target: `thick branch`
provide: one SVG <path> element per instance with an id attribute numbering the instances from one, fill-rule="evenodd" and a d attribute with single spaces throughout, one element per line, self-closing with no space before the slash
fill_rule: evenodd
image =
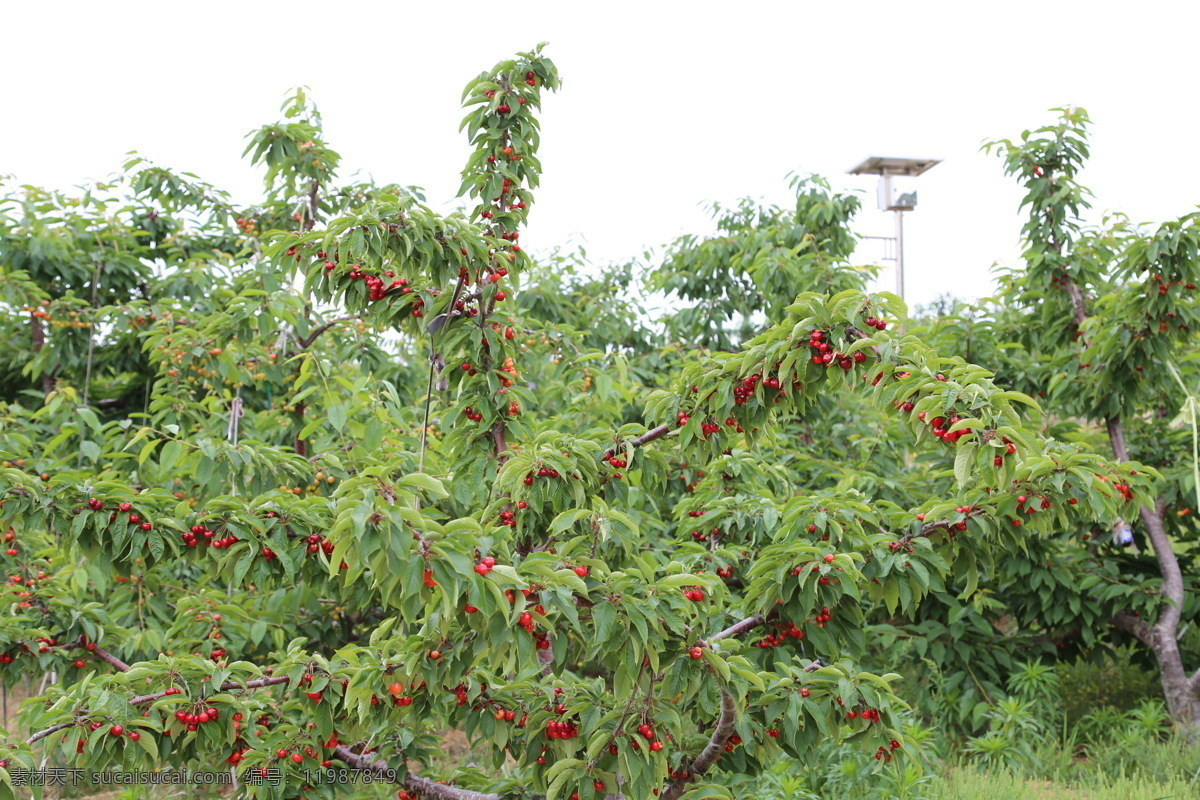
<path id="1" fill-rule="evenodd" d="M 36 733 L 27 740 L 27 744 L 32 744 L 59 731 L 73 727 L 77 724 L 75 721 L 57 724 Z"/>
<path id="2" fill-rule="evenodd" d="M 907 533 L 898 540 L 902 544 L 906 544 L 910 542 L 915 538 L 928 536 L 937 530 L 947 528 L 958 523 L 950 520 L 940 520 L 924 524 L 916 533 Z M 984 514 L 983 509 L 974 508 L 965 513 L 964 519 Z"/>
<path id="3" fill-rule="evenodd" d="M 660 794 L 660 800 L 676 800 L 684 794 L 688 785 L 705 772 L 715 763 L 734 732 L 734 725 L 737 711 L 735 700 L 728 690 L 723 686 L 719 686 L 721 694 L 721 714 L 707 744 L 701 752 L 692 762 L 689 770 L 690 774 L 687 778 L 674 781 Z"/>
<path id="4" fill-rule="evenodd" d="M 1161 592 L 1164 601 L 1161 606 L 1155 628 L 1166 636 L 1174 638 L 1180 621 L 1184 596 L 1184 584 L 1178 559 L 1163 525 L 1163 513 L 1165 509 L 1165 501 L 1160 499 L 1153 508 L 1139 504 L 1139 514 L 1148 539 L 1154 552 L 1163 580 Z M 1107 418 L 1106 424 L 1114 457 L 1123 462 L 1127 462 L 1129 458 L 1120 417 Z"/>
<path id="5" fill-rule="evenodd" d="M 307 348 L 312 345 L 315 340 L 334 326 L 340 323 L 358 319 L 358 315 L 349 315 L 334 319 L 313 329 L 307 337 L 298 338 L 297 341 L 302 350 Z"/>
<path id="6" fill-rule="evenodd" d="M 91 652 L 97 657 L 111 665 L 120 672 L 124 672 L 129 670 L 129 666 L 118 658 L 110 653 L 97 646 L 93 646 Z"/>
<path id="7" fill-rule="evenodd" d="M 1134 636 L 1145 644 L 1151 645 L 1151 632 L 1149 626 L 1140 618 L 1127 611 L 1122 611 L 1113 616 L 1110 621 L 1116 627 Z"/>
<path id="8" fill-rule="evenodd" d="M 539 663 L 542 667 L 541 672 L 544 677 L 551 677 L 554 675 L 553 668 L 553 651 L 549 648 L 536 651 Z"/>
<path id="9" fill-rule="evenodd" d="M 765 615 L 755 615 L 736 623 L 728 628 L 715 634 L 709 638 L 710 642 L 725 638 L 737 637 L 748 631 L 758 627 L 764 624 L 766 620 Z"/>
<path id="10" fill-rule="evenodd" d="M 314 227 L 318 217 L 319 205 L 319 191 L 320 183 L 314 178 L 310 185 L 310 189 L 308 194 L 309 206 L 309 211 L 308 218 L 304 224 L 305 231 L 311 231 Z"/>
<path id="11" fill-rule="evenodd" d="M 228 681 L 221 685 L 217 691 L 225 692 L 241 689 L 254 689 L 286 683 L 290 680 L 287 676 L 274 676 L 248 681 L 244 685 L 233 681 Z M 25 741 L 31 744 L 59 730 L 73 726 L 75 722 L 57 724 L 34 734 Z M 165 691 L 136 696 L 129 700 L 131 705 L 138 706 L 155 701 L 169 694 Z M 129 666 L 109 654 L 105 653 L 111 659 L 111 663 L 120 671 L 128 671 Z M 98 647 L 95 652 L 98 656 L 102 652 Z"/>
<path id="12" fill-rule="evenodd" d="M 628 444 L 636 448 L 665 436 L 670 432 L 670 426 L 665 424 L 649 430 L 630 440 Z M 610 449 L 603 455 L 602 459 L 612 458 L 619 450 L 615 447 Z"/>
<path id="13" fill-rule="evenodd" d="M 32 349 L 35 354 L 40 353 L 44 346 L 45 342 L 45 330 L 41 318 L 31 315 L 30 319 L 32 336 Z M 48 395 L 54 390 L 54 380 L 50 373 L 50 370 L 45 370 L 42 375 L 42 388 L 44 394 Z"/>
<path id="14" fill-rule="evenodd" d="M 491 432 L 493 439 L 495 451 L 497 457 L 502 465 L 509 457 L 505 433 L 505 425 L 503 421 L 498 421 L 493 424 Z"/>
<path id="15" fill-rule="evenodd" d="M 89 645 L 84 642 L 80 641 L 60 644 L 54 647 L 65 649 L 70 649 L 83 648 L 88 649 L 90 653 L 113 666 L 117 671 L 124 672 L 129 670 L 129 666 L 118 658 L 94 644 Z"/>
<path id="16" fill-rule="evenodd" d="M 1075 318 L 1077 325 L 1081 325 L 1087 318 L 1084 300 L 1081 291 L 1076 283 L 1068 277 L 1065 282 L 1067 292 L 1070 298 Z"/>
<path id="17" fill-rule="evenodd" d="M 218 691 L 225 692 L 240 689 L 253 689 L 282 684 L 289 681 L 288 676 L 275 676 L 248 681 L 243 685 L 232 681 L 228 681 L 220 686 Z M 156 700 L 167 695 L 166 691 L 134 697 L 129 701 L 133 705 L 139 705 Z"/>
<path id="18" fill-rule="evenodd" d="M 482 793 L 441 784 L 416 775 L 409 774 L 403 779 L 403 784 L 407 790 L 429 800 L 500 800 L 499 794 Z M 368 754 L 358 754 L 343 745 L 334 748 L 334 755 L 353 769 L 368 770 L 377 773 L 384 773 L 390 768 L 385 760 L 375 760 Z"/>

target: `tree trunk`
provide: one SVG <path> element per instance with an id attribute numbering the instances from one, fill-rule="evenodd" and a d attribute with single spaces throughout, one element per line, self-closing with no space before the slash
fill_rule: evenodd
<path id="1" fill-rule="evenodd" d="M 307 449 L 306 442 L 297 435 L 294 439 L 293 448 L 295 454 L 306 457 L 307 455 Z M 295 405 L 295 411 L 301 423 L 303 423 L 305 414 L 305 404 L 303 400 Z"/>
<path id="2" fill-rule="evenodd" d="M 35 355 L 39 353 L 43 349 L 45 342 L 45 334 L 43 325 L 41 319 L 35 316 L 31 316 L 32 348 Z M 54 390 L 55 384 L 53 376 L 47 371 L 42 374 L 41 380 L 43 393 L 48 396 Z"/>
<path id="3" fill-rule="evenodd" d="M 1163 577 L 1161 592 L 1162 600 L 1153 626 L 1125 615 L 1117 624 L 1132 633 L 1150 648 L 1159 666 L 1161 683 L 1169 714 L 1191 741 L 1200 738 L 1200 671 L 1189 678 L 1183 665 L 1178 640 L 1184 594 L 1183 578 L 1177 557 L 1162 521 L 1166 502 L 1159 499 L 1152 508 L 1142 504 L 1139 508 L 1139 516 Z M 1105 420 L 1114 457 L 1123 462 L 1129 460 L 1120 417 Z"/>

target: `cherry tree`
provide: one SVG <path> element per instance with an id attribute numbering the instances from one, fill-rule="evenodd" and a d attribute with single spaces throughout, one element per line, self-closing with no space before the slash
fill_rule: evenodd
<path id="1" fill-rule="evenodd" d="M 12 188 L 0 226 L 4 336 L 16 344 L 5 361 L 0 516 L 12 609 L 0 624 L 0 666 L 6 681 L 48 678 L 20 714 L 28 734 L 10 734 L 0 777 L 50 761 L 98 770 L 171 767 L 229 770 L 249 797 L 336 796 L 343 776 L 399 783 L 400 798 L 732 797 L 767 765 L 828 739 L 868 741 L 882 770 L 905 749 L 897 674 L 861 670 L 870 611 L 913 612 L 929 593 L 976 590 L 989 562 L 1079 518 L 1113 520 L 1149 499 L 1157 472 L 1045 437 L 1025 420 L 1036 401 L 909 332 L 901 299 L 865 291 L 833 217 L 800 213 L 828 203 L 854 210 L 812 182 L 800 183 L 797 211 L 728 227 L 764 281 L 790 270 L 761 305 L 731 297 L 728 318 L 761 311 L 767 319 L 749 338 L 665 356 L 644 353 L 656 341 L 631 308 L 601 314 L 555 290 L 612 292 L 614 283 L 571 271 L 568 259 L 532 260 L 521 241 L 540 177 L 538 109 L 559 76 L 539 47 L 480 74 L 463 92 L 471 154 L 462 175 L 463 211 L 438 214 L 412 186 L 338 182 L 338 156 L 325 141 L 319 113 L 301 91 L 284 103 L 284 120 L 251 133 L 247 154 L 267 171 L 264 199 L 247 209 L 199 178 L 132 159 L 122 175 L 77 197 Z M 929 460 L 927 490 L 917 501 L 843 485 L 802 486 L 766 456 L 832 396 L 881 416 Z M 440 734 L 456 728 L 492 763 L 439 773 Z M 718 237 L 672 263 L 715 268 L 730 256 Z"/>

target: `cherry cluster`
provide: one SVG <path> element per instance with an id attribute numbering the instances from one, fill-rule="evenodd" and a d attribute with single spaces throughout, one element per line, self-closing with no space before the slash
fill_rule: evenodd
<path id="1" fill-rule="evenodd" d="M 504 376 L 500 376 L 500 383 L 506 388 L 512 386 L 514 381 L 518 378 L 518 374 L 513 357 L 505 357 L 500 371 L 506 373 L 508 377 Z M 505 296 L 503 292 L 498 292 L 496 296 L 497 300 L 503 300 Z"/>
<path id="2" fill-rule="evenodd" d="M 655 753 L 663 749 L 663 743 L 655 739 L 655 735 L 652 726 L 646 723 L 643 723 L 638 726 L 637 733 L 647 740 L 649 749 Z M 631 738 L 630 743 L 634 750 L 641 749 L 636 739 Z M 616 745 L 612 745 L 609 749 L 610 754 L 616 755 L 617 750 Z M 597 790 L 602 792 L 602 789 Z"/>
<path id="3" fill-rule="evenodd" d="M 212 540 L 215 534 L 214 531 L 201 524 L 197 524 L 190 527 L 189 531 L 182 533 L 182 539 L 185 544 L 191 547 L 195 546 L 202 540 Z M 226 544 L 223 538 L 212 543 L 213 546 L 219 548 L 227 546 L 233 542 Z"/>
<path id="4" fill-rule="evenodd" d="M 1032 514 L 1039 510 L 1046 510 L 1050 508 L 1052 504 L 1047 498 L 1041 497 L 1039 502 L 1030 504 L 1028 496 L 1022 494 L 1017 496 L 1018 513 Z M 1022 523 L 1021 519 L 1017 518 L 1012 520 L 1013 527 L 1019 527 Z M 1076 498 L 1071 498 L 1067 501 L 1071 504 L 1077 504 Z M 1127 495 L 1126 500 L 1130 499 Z"/>
<path id="5" fill-rule="evenodd" d="M 961 420 L 960 416 L 954 415 L 949 417 L 941 416 L 936 416 L 926 420 L 926 412 L 919 412 L 918 419 L 929 424 L 932 433 L 935 437 L 940 438 L 949 443 L 955 443 L 970 430 L 964 429 L 952 432 L 948 429 Z"/>
<path id="6" fill-rule="evenodd" d="M 767 635 L 752 645 L 757 648 L 766 649 L 778 647 L 785 643 L 788 638 L 797 639 L 802 639 L 805 635 L 804 631 L 791 622 L 778 622 L 778 632 Z M 829 620 L 828 608 L 823 608 L 823 617 L 818 617 L 819 623 L 823 628 L 823 622 Z"/>
<path id="7" fill-rule="evenodd" d="M 180 709 L 176 711 L 174 715 L 177 721 L 183 723 L 188 731 L 197 731 L 199 726 L 216 720 L 220 718 L 219 710 L 214 707 L 200 707 L 199 712 L 194 711 L 190 712 L 185 709 Z"/>
<path id="8" fill-rule="evenodd" d="M 405 688 L 402 682 L 394 682 L 388 688 L 388 693 L 392 696 L 394 705 L 400 707 L 406 707 L 411 705 L 413 701 L 411 696 L 405 693 Z M 378 704 L 375 700 L 375 696 L 373 694 L 373 706 Z M 463 696 L 465 701 L 465 693 Z"/>
<path id="9" fill-rule="evenodd" d="M 307 552 L 315 554 L 318 550 L 323 551 L 326 556 L 331 556 L 334 549 L 334 544 L 329 540 L 322 537 L 318 534 L 313 533 L 304 538 L 307 543 Z"/>
<path id="10" fill-rule="evenodd" d="M 578 737 L 578 726 L 575 722 L 553 720 L 547 723 L 546 733 L 546 737 L 550 739 L 570 739 Z M 561 705 L 557 708 L 564 708 Z"/>
<path id="11" fill-rule="evenodd" d="M 861 711 L 851 710 L 847 712 L 846 716 L 848 719 L 861 718 L 868 721 L 879 721 L 880 719 L 879 711 L 876 709 L 870 709 L 869 708 Z"/>
<path id="12" fill-rule="evenodd" d="M 893 757 L 891 753 L 887 748 L 880 746 L 874 756 L 876 760 L 884 759 L 886 762 L 890 762 Z M 894 750 L 899 749 L 900 743 L 894 739 L 890 743 L 890 750 Z"/>
<path id="13" fill-rule="evenodd" d="M 132 525 L 139 525 L 140 529 L 144 531 L 150 531 L 153 527 L 151 523 L 142 519 L 137 513 L 130 513 L 133 509 L 132 503 L 123 502 L 118 505 L 118 511 L 122 513 L 128 513 L 127 522 Z M 103 502 L 96 498 L 90 498 L 87 503 L 90 509 L 94 511 L 98 511 L 103 510 L 104 506 Z M 115 522 L 118 516 L 118 512 L 112 512 L 109 516 L 109 522 Z"/>
<path id="14" fill-rule="evenodd" d="M 38 581 L 50 577 L 42 570 L 38 570 L 36 577 L 32 577 L 27 578 L 20 574 L 10 575 L 4 585 L 14 587 L 13 593 L 16 597 L 23 598 L 28 598 L 33 596 L 32 590 L 38 585 Z M 23 608 L 31 607 L 29 602 L 22 602 L 18 605 Z"/>
<path id="15" fill-rule="evenodd" d="M 382 277 L 363 272 L 359 264 L 351 268 L 346 277 L 351 280 L 363 280 L 368 287 L 369 299 L 373 301 L 378 301 L 383 299 L 395 289 L 399 289 L 401 294 L 410 294 L 412 290 L 407 284 L 407 279 L 402 277 L 396 278 L 394 270 L 386 270 Z M 334 259 L 324 263 L 324 269 L 330 273 L 338 267 Z M 415 305 L 419 308 L 424 302 L 419 300 Z M 390 279 L 390 283 L 386 282 L 385 278 Z"/>
<path id="16" fill-rule="evenodd" d="M 541 477 L 560 478 L 560 473 L 556 470 L 542 465 L 536 472 L 537 477 Z M 528 486 L 532 485 L 534 481 L 534 472 L 529 472 L 524 479 L 524 484 Z"/>
<path id="17" fill-rule="evenodd" d="M 810 334 L 809 347 L 816 351 L 812 357 L 812 364 L 830 366 L 836 361 L 839 367 L 845 370 L 849 370 L 857 363 L 862 364 L 866 359 L 866 354 L 862 351 L 857 351 L 852 355 L 847 355 L 839 352 L 825 341 L 826 333 L 823 329 L 814 329 Z"/>

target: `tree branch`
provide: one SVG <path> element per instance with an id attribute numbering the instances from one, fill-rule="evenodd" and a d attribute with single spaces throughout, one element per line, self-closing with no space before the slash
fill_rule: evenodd
<path id="1" fill-rule="evenodd" d="M 1163 598 L 1155 628 L 1164 636 L 1174 638 L 1178 630 L 1184 599 L 1184 583 L 1179 562 L 1163 524 L 1163 513 L 1166 505 L 1165 500 L 1159 498 L 1153 509 L 1139 503 L 1139 514 L 1157 561 L 1163 580 L 1161 594 Z M 1126 463 L 1129 459 L 1120 416 L 1106 418 L 1106 424 L 1114 457 Z"/>
<path id="2" fill-rule="evenodd" d="M 36 733 L 27 740 L 27 744 L 32 744 L 59 731 L 73 727 L 78 724 L 76 720 L 70 722 L 57 724 Z"/>
<path id="3" fill-rule="evenodd" d="M 920 528 L 917 532 L 911 533 L 907 533 L 898 540 L 900 544 L 906 544 L 910 542 L 915 538 L 926 537 L 937 530 L 949 527 L 958 523 L 948 520 L 941 520 L 933 522 L 927 523 Z M 965 513 L 965 518 L 981 515 L 984 513 L 982 509 L 974 508 Z"/>
<path id="4" fill-rule="evenodd" d="M 129 666 L 124 662 L 112 654 L 104 650 L 98 646 L 92 646 L 91 652 L 97 657 L 111 665 L 120 672 L 124 672 L 129 670 Z"/>
<path id="5" fill-rule="evenodd" d="M 670 432 L 670 426 L 665 424 L 649 430 L 642 434 L 630 440 L 628 444 L 636 448 L 665 436 Z M 610 458 L 618 452 L 617 447 L 613 447 L 606 451 L 601 460 Z"/>
<path id="6" fill-rule="evenodd" d="M 68 649 L 86 648 L 92 655 L 108 663 L 121 672 L 129 671 L 129 666 L 118 658 L 93 643 L 90 647 L 85 642 L 79 641 L 54 645 L 55 648 Z"/>
<path id="7" fill-rule="evenodd" d="M 407 790 L 429 800 L 501 800 L 498 794 L 478 792 L 446 785 L 412 774 L 407 774 L 402 783 Z M 343 745 L 334 748 L 333 754 L 353 769 L 368 770 L 377 773 L 383 773 L 390 769 L 385 760 L 375 760 L 368 754 L 358 754 Z"/>
<path id="8" fill-rule="evenodd" d="M 233 681 L 228 681 L 221 685 L 217 691 L 225 692 L 241 689 L 254 689 L 286 683 L 290 680 L 287 676 L 273 676 L 247 681 L 244 685 Z M 73 726 L 75 722 L 57 724 L 32 735 L 26 742 L 31 744 L 59 730 Z M 168 695 L 167 691 L 162 691 L 145 695 L 136 696 L 130 699 L 129 703 L 134 706 L 139 706 L 152 702 Z M 112 661 L 119 671 L 127 671 L 131 668 L 111 655 Z M 99 647 L 95 652 L 99 653 Z"/>
<path id="9" fill-rule="evenodd" d="M 301 350 L 307 349 L 320 336 L 339 323 L 359 319 L 359 315 L 349 315 L 334 319 L 313 329 L 307 337 L 297 338 L 297 343 L 301 346 Z"/>
<path id="10" fill-rule="evenodd" d="M 688 785 L 710 768 L 717 760 L 734 731 L 734 724 L 737 710 L 734 698 L 723 685 L 719 685 L 721 696 L 721 714 L 707 744 L 698 756 L 691 763 L 688 777 L 675 780 L 660 794 L 660 800 L 676 800 L 684 794 Z"/>
<path id="11" fill-rule="evenodd" d="M 617 736 L 621 734 L 624 722 L 630 710 L 637 699 L 638 695 L 638 686 L 645 668 L 644 662 L 639 671 L 629 698 L 608 739 L 604 746 L 598 751 L 596 757 L 591 760 L 587 767 L 589 771 L 595 768 L 602 756 L 604 752 L 615 740 Z"/>
<path id="12" fill-rule="evenodd" d="M 1120 611 L 1109 620 L 1116 627 L 1129 633 L 1147 645 L 1151 645 L 1151 634 L 1150 627 L 1140 618 L 1127 611 Z"/>
<path id="13" fill-rule="evenodd" d="M 1084 299 L 1078 286 L 1072 279 L 1067 278 L 1065 282 L 1067 292 L 1070 298 L 1075 318 L 1076 324 L 1080 325 L 1087 320 L 1088 316 L 1085 309 Z"/>
<path id="14" fill-rule="evenodd" d="M 756 615 L 736 623 L 728 628 L 715 634 L 709 638 L 709 641 L 716 641 L 724 638 L 737 637 L 749 631 L 762 625 L 767 621 L 765 615 Z"/>

